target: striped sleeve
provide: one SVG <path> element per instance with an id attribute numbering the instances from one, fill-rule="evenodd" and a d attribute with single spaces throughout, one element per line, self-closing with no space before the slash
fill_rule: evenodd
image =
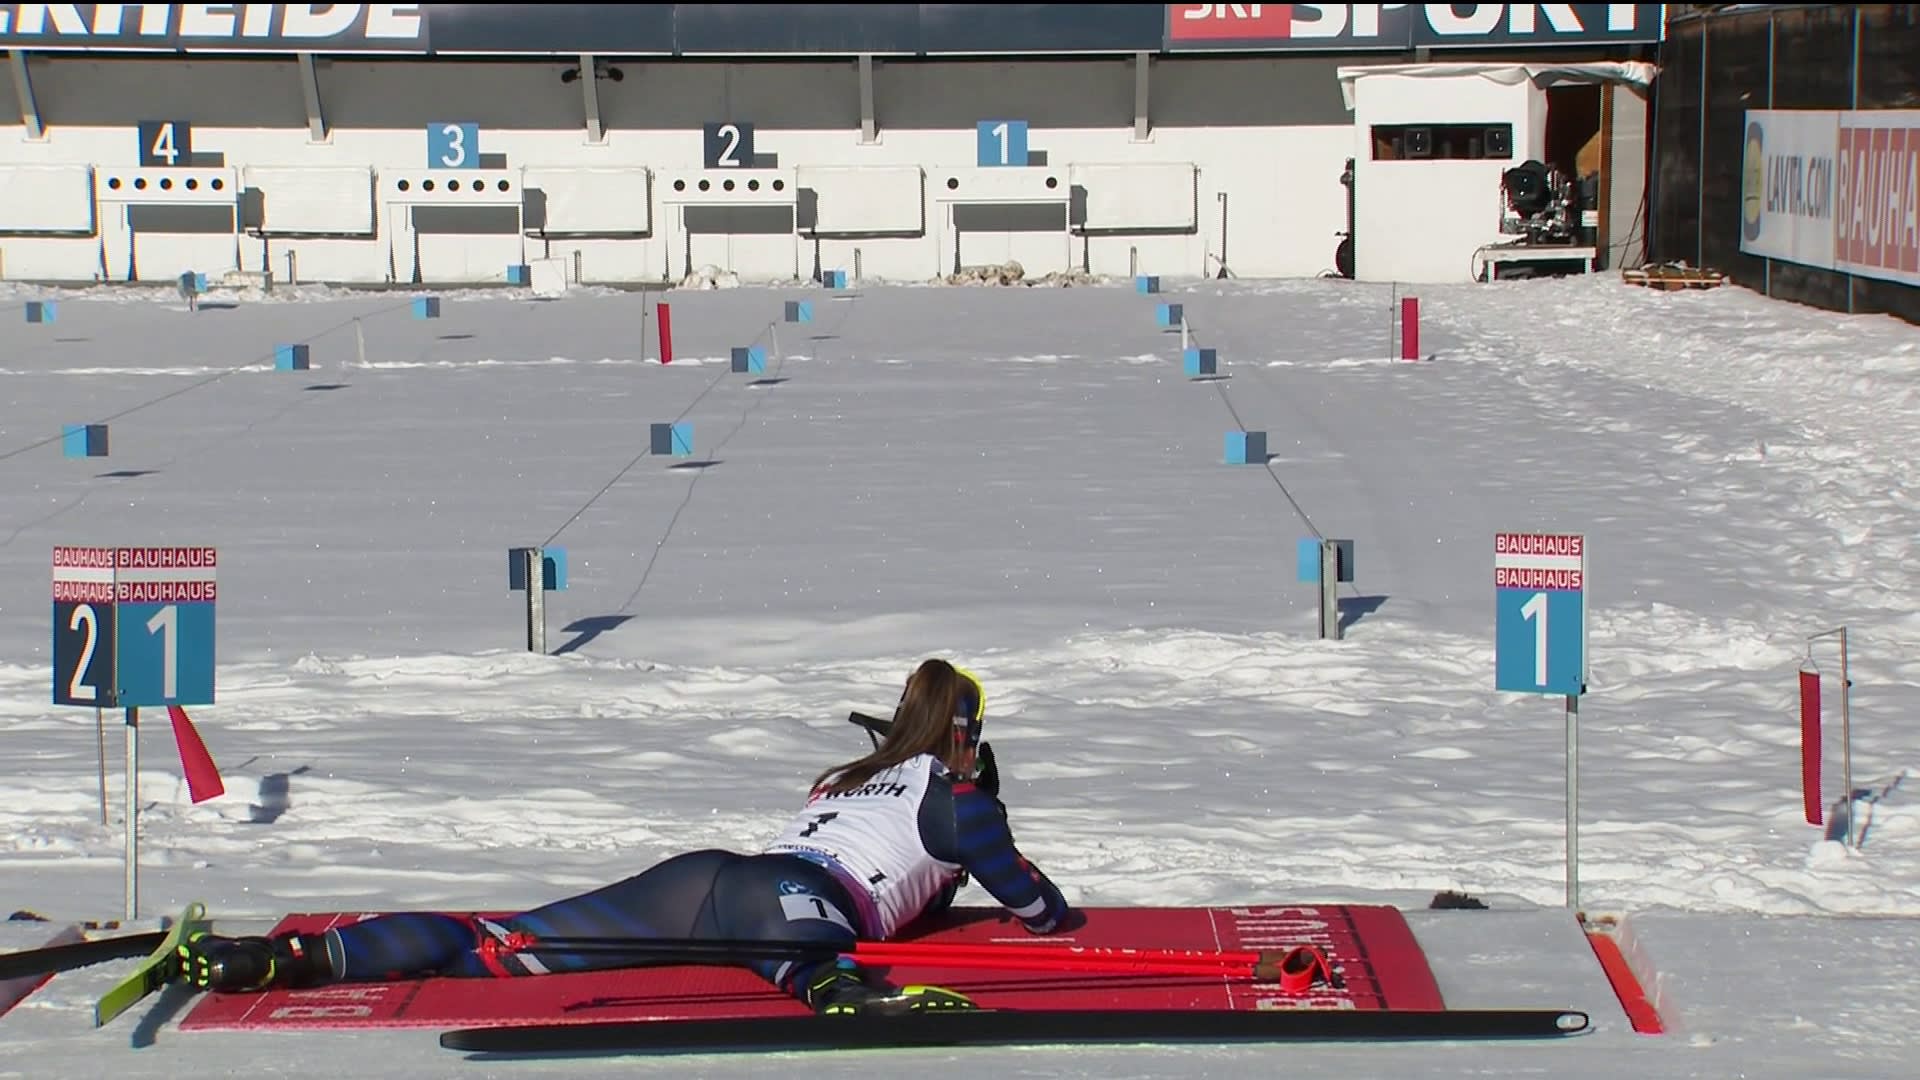
<path id="1" fill-rule="evenodd" d="M 1029 931 L 1042 934 L 1052 932 L 1068 912 L 1068 905 L 1057 887 L 1039 869 L 1031 865 L 1017 849 L 1000 802 L 970 783 L 956 781 L 952 786 L 954 833 L 954 859 L 991 895 L 1022 921 Z"/>

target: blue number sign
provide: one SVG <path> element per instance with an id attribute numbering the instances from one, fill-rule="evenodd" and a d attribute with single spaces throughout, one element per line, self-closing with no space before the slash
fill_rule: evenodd
<path id="1" fill-rule="evenodd" d="M 119 605 L 119 704 L 123 706 L 211 704 L 214 700 L 214 603 L 210 600 L 167 603 L 126 603 Z"/>
<path id="2" fill-rule="evenodd" d="M 438 169 L 473 168 L 479 165 L 479 125 L 475 123 L 432 123 L 427 126 L 428 168 Z"/>
<path id="3" fill-rule="evenodd" d="M 977 130 L 977 164 L 981 167 L 1015 166 L 1024 168 L 1028 163 L 1028 123 L 1024 121 L 1002 120 L 978 121 Z"/>
<path id="4" fill-rule="evenodd" d="M 1496 627 L 1496 690 L 1576 697 L 1585 691 L 1585 641 L 1586 637 L 1584 537 L 1526 533 L 1499 533 L 1495 545 Z"/>

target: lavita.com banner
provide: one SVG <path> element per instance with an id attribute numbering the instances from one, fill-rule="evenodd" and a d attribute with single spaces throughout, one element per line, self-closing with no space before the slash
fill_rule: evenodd
<path id="1" fill-rule="evenodd" d="M 1743 152 L 1741 246 L 1743 252 L 1853 274 L 1920 286 L 1920 110 L 1749 110 L 1746 115 L 1746 138 Z"/>

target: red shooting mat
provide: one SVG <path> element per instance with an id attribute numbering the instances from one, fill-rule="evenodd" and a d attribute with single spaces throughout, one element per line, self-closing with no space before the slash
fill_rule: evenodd
<path id="1" fill-rule="evenodd" d="M 1423 953 L 1398 909 L 1382 906 L 1325 905 L 1218 908 L 1080 908 L 1086 922 L 1067 934 L 1031 936 L 998 909 L 958 908 L 906 941 L 952 943 L 1015 943 L 1038 948 L 1068 945 L 1176 949 L 1265 949 L 1312 943 L 1324 951 L 1344 986 L 1316 986 L 1310 994 L 1283 994 L 1277 985 L 1211 976 L 1011 972 L 901 965 L 884 972 L 895 983 L 934 983 L 966 993 L 984 1007 L 1023 1009 L 1263 1010 L 1285 1008 L 1374 1009 L 1440 1009 L 1444 1003 Z M 699 1018 L 750 1018 L 805 1014 L 805 1008 L 744 969 L 711 966 L 660 966 L 571 974 L 498 979 L 434 978 L 240 994 L 207 994 L 180 1024 L 186 1030 L 285 1030 L 450 1027 Z M 275 930 L 315 932 L 368 917 L 359 914 L 290 914 Z"/>

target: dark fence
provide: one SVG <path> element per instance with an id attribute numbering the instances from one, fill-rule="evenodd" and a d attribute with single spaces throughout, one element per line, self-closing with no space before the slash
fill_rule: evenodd
<path id="1" fill-rule="evenodd" d="M 1676 16 L 1660 51 L 1661 73 L 1655 93 L 1651 258 L 1657 262 L 1680 262 L 1722 270 L 1738 283 L 1772 296 L 1840 311 L 1890 314 L 1920 324 L 1920 287 L 1752 255 L 1740 250 L 1746 109 L 1920 109 L 1920 4 L 1782 5 Z"/>

